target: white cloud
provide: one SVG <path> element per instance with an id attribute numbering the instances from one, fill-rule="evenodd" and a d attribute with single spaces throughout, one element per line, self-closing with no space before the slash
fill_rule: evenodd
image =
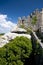
<path id="1" fill-rule="evenodd" d="M 8 18 L 7 15 L 0 14 L 0 32 L 6 32 L 10 31 L 13 27 L 16 27 L 16 24 L 9 20 L 6 19 Z"/>

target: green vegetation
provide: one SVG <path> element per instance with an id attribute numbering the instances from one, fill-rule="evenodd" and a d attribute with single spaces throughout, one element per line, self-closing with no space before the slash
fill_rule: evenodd
<path id="1" fill-rule="evenodd" d="M 0 35 L 1 36 L 5 34 L 3 33 L 1 34 Z"/>
<path id="2" fill-rule="evenodd" d="M 32 28 L 30 27 L 25 29 L 27 30 L 27 34 L 31 34 L 32 32 Z"/>
<path id="3" fill-rule="evenodd" d="M 35 45 L 34 52 L 34 58 L 36 65 L 43 65 L 43 50 L 40 45 L 38 41 L 37 40 Z"/>
<path id="4" fill-rule="evenodd" d="M 35 16 L 33 17 L 32 18 L 32 24 L 35 25 L 37 21 L 37 17 Z"/>
<path id="5" fill-rule="evenodd" d="M 0 65 L 24 65 L 25 61 L 25 59 L 30 57 L 30 55 L 32 52 L 32 45 L 31 40 L 25 37 L 20 36 L 22 37 L 17 37 L 13 40 L 10 41 L 10 43 L 5 45 L 4 47 L 0 48 Z"/>
<path id="6" fill-rule="evenodd" d="M 42 54 L 42 50 L 38 41 L 36 41 L 36 45 L 34 54 L 37 55 L 37 54 L 40 55 Z"/>
<path id="7" fill-rule="evenodd" d="M 20 28 L 24 28 L 25 27 L 23 23 L 21 26 L 20 24 Z"/>

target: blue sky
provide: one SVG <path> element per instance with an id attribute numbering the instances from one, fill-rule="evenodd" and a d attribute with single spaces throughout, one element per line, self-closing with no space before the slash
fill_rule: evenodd
<path id="1" fill-rule="evenodd" d="M 17 22 L 18 17 L 21 16 L 27 16 L 28 15 L 37 8 L 41 9 L 42 7 L 43 9 L 43 0 L 0 0 L 0 13 L 3 14 L 7 14 L 9 18 L 15 22 Z"/>
<path id="2" fill-rule="evenodd" d="M 17 23 L 18 17 L 27 16 L 27 15 L 30 15 L 37 8 L 41 9 L 41 8 L 43 8 L 43 0 L 0 0 L 0 15 L 2 15 L 1 17 L 4 17 L 6 14 L 5 21 L 3 22 L 3 25 L 4 25 L 4 23 L 6 20 L 8 23 L 9 21 L 12 22 L 12 25 L 13 23 Z M 3 30 L 1 29 L 3 27 L 0 25 L 0 32 L 1 30 L 3 31 L 4 30 L 6 31 L 6 29 L 5 28 Z M 4 20 L 4 19 L 3 20 Z M 8 24 L 9 24 L 9 23 Z"/>

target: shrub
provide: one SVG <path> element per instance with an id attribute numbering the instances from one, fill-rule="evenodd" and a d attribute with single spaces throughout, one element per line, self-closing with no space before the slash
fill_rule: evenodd
<path id="1" fill-rule="evenodd" d="M 21 65 L 19 64 L 24 65 L 25 60 L 27 57 L 28 59 L 32 51 L 32 47 L 31 40 L 25 37 L 17 37 L 13 40 L 9 42 L 11 43 L 5 45 L 3 48 L 0 48 L 0 56 L 1 60 L 3 60 L 3 62 L 4 63 L 8 63 L 7 64 L 8 65 Z M 0 61 L 1 65 L 3 65 L 1 62 L 2 62 L 2 61 L 1 61 Z M 5 60 L 4 62 L 3 57 Z M 6 65 L 6 64 L 4 64 L 5 65 Z"/>

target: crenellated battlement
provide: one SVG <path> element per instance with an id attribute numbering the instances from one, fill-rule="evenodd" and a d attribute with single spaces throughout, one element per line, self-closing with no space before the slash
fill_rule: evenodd
<path id="1" fill-rule="evenodd" d="M 36 10 L 31 13 L 31 14 L 26 17 L 25 16 L 21 17 L 18 18 L 18 26 L 19 28 L 22 24 L 26 27 L 30 27 L 34 30 L 36 31 L 37 30 L 41 28 L 39 27 L 43 27 L 43 7 L 40 11 L 38 8 Z M 33 25 L 32 23 L 32 19 L 36 16 L 37 19 L 36 24 Z M 42 30 L 41 29 L 41 31 L 42 31 Z"/>

